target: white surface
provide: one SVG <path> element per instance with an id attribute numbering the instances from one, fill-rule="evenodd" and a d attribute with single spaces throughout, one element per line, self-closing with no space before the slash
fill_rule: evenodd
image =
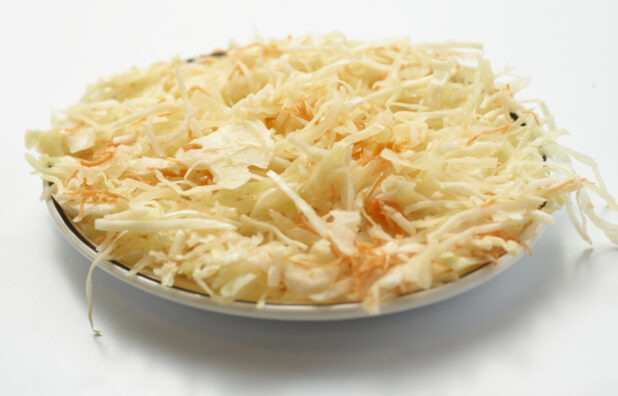
<path id="1" fill-rule="evenodd" d="M 42 203 L 37 201 L 41 183 L 31 175 L 23 157 L 23 130 L 48 126 L 50 108 L 61 108 L 77 100 L 89 80 L 137 64 L 144 64 L 178 54 L 188 56 L 226 46 L 229 38 L 244 42 L 252 36 L 254 27 L 265 36 L 341 30 L 350 37 L 362 39 L 406 35 L 423 42 L 450 39 L 483 41 L 495 67 L 511 64 L 535 79 L 525 94 L 545 98 L 560 125 L 573 133 L 561 142 L 597 158 L 613 194 L 618 194 L 617 129 L 615 119 L 618 92 L 615 3 L 590 1 L 571 6 L 560 2 L 423 2 L 423 7 L 386 2 L 354 3 L 351 9 L 333 1 L 277 2 L 170 2 L 163 6 L 145 2 L 108 1 L 96 3 L 42 2 L 0 2 L 0 79 L 2 113 L 0 237 L 3 281 L 0 290 L 0 394 L 210 394 L 214 395 L 261 394 L 405 394 L 546 395 L 617 394 L 616 357 L 618 350 L 618 252 L 600 233 L 592 232 L 597 245 L 591 251 L 576 235 L 562 212 L 537 245 L 532 255 L 487 284 L 450 301 L 413 311 L 381 318 L 329 323 L 286 323 L 234 318 L 202 312 L 152 297 L 99 272 L 94 276 L 95 318 L 104 335 L 95 339 L 87 325 L 84 281 L 88 263 L 61 236 Z"/>

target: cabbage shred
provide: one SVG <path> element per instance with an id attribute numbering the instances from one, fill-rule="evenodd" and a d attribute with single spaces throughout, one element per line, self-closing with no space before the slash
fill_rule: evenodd
<path id="1" fill-rule="evenodd" d="M 124 72 L 90 85 L 80 102 L 54 116 L 51 130 L 27 132 L 26 143 L 41 153 L 27 158 L 50 187 L 48 191 L 87 237 L 104 249 L 105 256 L 132 266 L 134 271 L 158 278 L 165 287 L 173 285 L 207 293 L 220 302 L 236 300 L 320 304 L 361 301 L 369 312 L 377 313 L 381 304 L 399 295 L 453 281 L 477 268 L 526 247 L 525 241 L 543 224 L 553 222 L 552 212 L 565 205 L 577 229 L 587 241 L 585 218 L 604 230 L 613 241 L 618 243 L 618 229 L 594 213 L 587 192 L 595 192 L 616 211 L 616 203 L 606 190 L 594 161 L 559 145 L 555 139 L 562 134 L 542 103 L 537 110 L 514 98 L 527 81 L 492 72 L 478 45 L 469 43 L 411 44 L 405 39 L 362 43 L 348 41 L 339 34 L 320 36 L 256 41 L 246 46 L 230 48 L 224 56 L 203 56 L 190 61 L 174 60 Z M 596 184 L 577 175 L 570 165 L 573 158 L 593 167 Z M 581 216 L 576 215 L 569 193 L 575 193 Z"/>

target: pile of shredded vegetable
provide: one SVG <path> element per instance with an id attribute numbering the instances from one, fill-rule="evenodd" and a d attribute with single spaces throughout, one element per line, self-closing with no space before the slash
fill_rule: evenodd
<path id="1" fill-rule="evenodd" d="M 39 157 L 28 155 L 29 162 L 49 185 L 43 197 L 53 196 L 85 236 L 97 244 L 100 260 L 113 258 L 132 267 L 131 274 L 141 273 L 160 279 L 161 283 L 201 291 L 222 302 L 237 300 L 254 301 L 259 307 L 269 302 L 320 304 L 361 301 L 369 312 L 377 312 L 380 304 L 399 295 L 453 281 L 473 270 L 526 247 L 526 242 L 564 204 L 582 238 L 587 239 L 586 218 L 605 231 L 613 242 L 618 242 L 618 229 L 594 213 L 588 192 L 593 192 L 616 210 L 593 160 L 555 142 L 561 133 L 542 102 L 517 100 L 515 95 L 528 82 L 505 73 L 494 74 L 479 45 L 470 43 L 410 44 L 407 39 L 352 43 L 339 34 L 322 36 L 265 40 L 185 61 L 177 59 L 130 70 L 90 85 L 80 102 L 55 115 L 51 130 L 27 132 L 27 146 L 39 150 Z M 570 163 L 573 158 L 593 168 L 595 182 L 577 176 Z M 571 204 L 570 193 L 575 193 L 576 207 Z"/>

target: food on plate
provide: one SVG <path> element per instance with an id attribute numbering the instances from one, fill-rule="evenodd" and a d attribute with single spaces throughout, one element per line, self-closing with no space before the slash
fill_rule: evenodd
<path id="1" fill-rule="evenodd" d="M 160 280 L 161 284 L 202 292 L 221 302 L 238 300 L 267 303 L 327 304 L 360 301 L 369 312 L 377 312 L 380 304 L 403 294 L 450 282 L 509 253 L 529 248 L 525 243 L 543 224 L 554 222 L 551 213 L 565 206 L 578 232 L 587 240 L 585 218 L 604 230 L 613 242 L 618 242 L 617 229 L 593 211 L 588 192 L 596 194 L 617 210 L 592 159 L 556 143 L 561 133 L 542 101 L 523 101 L 516 97 L 528 80 L 493 72 L 477 43 L 412 44 L 406 39 L 369 42 L 351 42 L 338 34 L 262 40 L 185 61 L 178 59 L 132 69 L 92 84 L 79 102 L 54 116 L 51 130 L 27 132 L 26 143 L 41 154 L 27 158 L 47 185 L 43 197 L 55 199 L 83 235 L 97 245 L 100 260 L 113 259 L 131 267 L 131 274 L 141 273 Z M 572 168 L 571 159 L 592 167 L 595 182 L 582 178 Z M 570 200 L 574 192 L 580 218 Z"/>

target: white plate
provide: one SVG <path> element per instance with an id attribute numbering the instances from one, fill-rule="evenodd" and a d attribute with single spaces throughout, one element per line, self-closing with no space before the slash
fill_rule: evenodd
<path id="1" fill-rule="evenodd" d="M 115 261 L 104 261 L 98 266 L 111 275 L 137 288 L 165 299 L 204 310 L 240 316 L 266 319 L 300 321 L 318 321 L 352 319 L 370 316 L 359 303 L 345 303 L 326 305 L 272 304 L 266 304 L 264 308 L 258 309 L 254 303 L 246 302 L 233 302 L 223 305 L 215 302 L 206 295 L 174 287 L 165 287 L 155 280 L 143 275 L 127 276 L 128 268 Z M 519 249 L 519 254 L 507 254 L 500 259 L 497 265 L 486 265 L 452 283 L 448 283 L 425 291 L 421 291 L 401 296 L 381 307 L 380 315 L 393 313 L 425 306 L 459 295 L 488 281 L 514 264 L 523 255 L 523 249 Z M 63 234 L 74 247 L 90 260 L 94 260 L 96 251 L 91 243 L 83 236 L 78 231 L 56 202 L 52 199 L 47 199 L 47 207 Z M 531 247 L 538 239 L 546 227 L 539 227 L 538 232 L 525 242 Z"/>

